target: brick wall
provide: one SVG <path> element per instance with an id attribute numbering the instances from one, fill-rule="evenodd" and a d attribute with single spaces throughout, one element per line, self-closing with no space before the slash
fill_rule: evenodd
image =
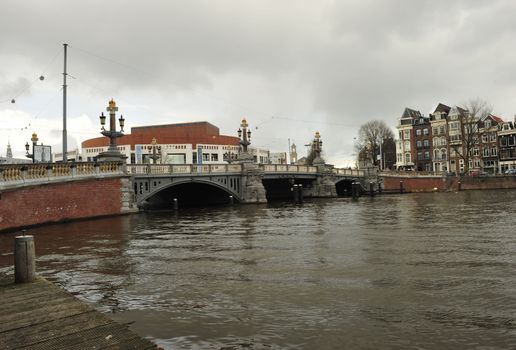
<path id="1" fill-rule="evenodd" d="M 516 189 L 516 176 L 499 176 L 477 177 L 465 177 L 461 179 L 458 177 L 450 177 L 446 180 L 441 177 L 435 177 L 385 176 L 383 180 L 385 192 L 399 192 L 400 186 L 400 181 L 403 181 L 403 187 L 405 192 L 431 192 L 436 190 L 441 191 L 451 190 L 458 191 L 458 182 L 461 181 L 461 190 L 503 189 Z"/>
<path id="2" fill-rule="evenodd" d="M 0 199 L 0 231 L 13 228 L 34 225 L 43 223 L 101 216 L 121 214 L 122 203 L 121 178 L 101 178 L 81 181 L 75 181 L 21 188 L 16 190 L 2 192 Z"/>
<path id="3" fill-rule="evenodd" d="M 397 176 L 385 176 L 383 179 L 384 187 L 384 191 L 389 192 L 399 192 L 400 188 L 400 181 L 403 181 L 403 185 L 404 191 L 409 192 L 431 192 L 436 190 L 442 191 L 446 190 L 447 186 L 446 181 L 444 181 L 442 177 L 411 177 L 407 176 L 403 177 Z"/>

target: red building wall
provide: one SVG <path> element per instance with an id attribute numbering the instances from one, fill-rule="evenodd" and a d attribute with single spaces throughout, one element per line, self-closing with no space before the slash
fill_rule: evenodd
<path id="1" fill-rule="evenodd" d="M 220 135 L 217 127 L 207 122 L 194 122 L 188 123 L 164 125 L 160 125 L 136 127 L 131 128 L 131 134 L 127 134 L 117 141 L 119 145 L 130 145 L 133 150 L 136 144 L 150 144 L 152 139 L 155 137 L 158 144 L 192 144 L 194 148 L 199 144 L 239 145 L 239 138 L 235 136 L 230 136 Z M 105 137 L 99 137 L 82 142 L 82 147 L 84 148 L 109 146 L 109 139 Z"/>
<path id="2" fill-rule="evenodd" d="M 0 201 L 0 231 L 19 227 L 35 225 L 50 222 L 55 222 L 76 219 L 121 214 L 122 201 L 121 178 L 105 178 L 54 184 L 50 184 L 21 188 L 17 190 L 1 192 Z"/>

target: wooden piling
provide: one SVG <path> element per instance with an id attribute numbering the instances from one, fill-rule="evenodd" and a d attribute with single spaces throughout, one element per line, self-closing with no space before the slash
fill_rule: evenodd
<path id="1" fill-rule="evenodd" d="M 22 283 L 33 282 L 35 278 L 35 253 L 34 240 L 32 235 L 24 236 L 15 236 L 15 245 L 14 249 L 15 263 L 15 283 Z"/>

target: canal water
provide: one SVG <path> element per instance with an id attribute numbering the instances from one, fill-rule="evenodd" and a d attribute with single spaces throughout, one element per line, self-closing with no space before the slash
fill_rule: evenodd
<path id="1" fill-rule="evenodd" d="M 302 205 L 287 203 L 182 210 L 178 212 L 158 212 L 40 227 L 27 231 L 35 236 L 38 272 L 122 323 L 132 322 L 131 328 L 139 334 L 154 340 L 166 349 L 516 349 L 516 191 L 471 191 L 457 193 L 412 194 L 363 197 L 356 201 L 346 198 L 307 201 Z M 15 233 L 0 234 L 0 274 L 12 273 L 12 244 Z"/>

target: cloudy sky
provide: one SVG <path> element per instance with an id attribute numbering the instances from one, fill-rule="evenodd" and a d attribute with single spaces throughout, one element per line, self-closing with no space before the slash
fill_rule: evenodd
<path id="1" fill-rule="evenodd" d="M 126 118 L 127 130 L 132 126 L 205 120 L 219 127 L 222 134 L 234 135 L 242 117 L 246 116 L 253 130 L 253 145 L 286 152 L 289 139 L 297 144 L 302 156 L 315 131 L 322 134 L 326 161 L 338 165 L 346 165 L 354 158 L 353 141 L 361 124 L 378 118 L 394 128 L 404 108 L 409 107 L 428 114 L 440 102 L 458 106 L 470 99 L 480 97 L 492 104 L 495 113 L 508 121 L 516 111 L 516 2 L 511 0 L 375 0 L 311 0 L 213 0 L 113 1 L 109 0 L 15 1 L 0 0 L 0 156 L 5 156 L 7 142 L 11 143 L 15 155 L 21 157 L 33 131 L 56 151 L 61 148 L 63 43 L 68 43 L 68 120 L 69 150 L 87 138 L 99 136 L 98 115 L 113 97 Z"/>

